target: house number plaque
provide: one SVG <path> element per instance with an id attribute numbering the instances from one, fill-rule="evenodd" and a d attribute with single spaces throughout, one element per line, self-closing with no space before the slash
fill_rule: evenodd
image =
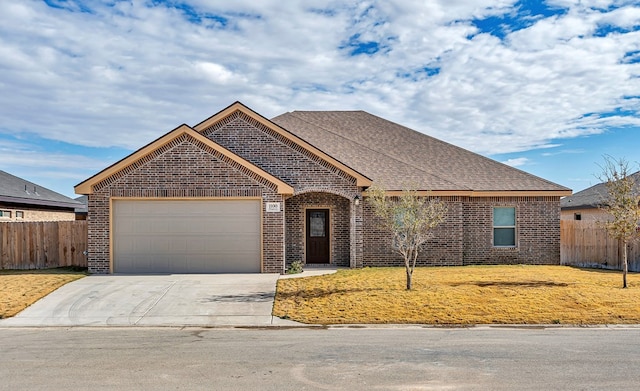
<path id="1" fill-rule="evenodd" d="M 266 205 L 266 212 L 280 212 L 281 210 L 281 204 L 278 202 L 267 202 Z"/>

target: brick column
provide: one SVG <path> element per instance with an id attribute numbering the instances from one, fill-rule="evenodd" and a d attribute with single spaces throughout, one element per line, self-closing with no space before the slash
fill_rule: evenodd
<path id="1" fill-rule="evenodd" d="M 360 194 L 360 205 L 356 205 L 352 198 L 350 202 L 350 268 L 363 268 L 363 207 L 362 203 L 365 202 Z"/>

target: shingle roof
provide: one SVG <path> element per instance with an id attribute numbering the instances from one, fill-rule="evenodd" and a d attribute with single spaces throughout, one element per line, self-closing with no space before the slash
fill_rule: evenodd
<path id="1" fill-rule="evenodd" d="M 410 183 L 416 183 L 422 190 L 445 191 L 549 191 L 569 192 L 567 188 L 445 142 L 363 111 L 294 111 L 275 117 L 272 121 L 359 172 L 386 186 L 387 190 L 401 190 Z"/>
<path id="2" fill-rule="evenodd" d="M 568 210 L 575 209 L 581 209 L 596 208 L 600 205 L 602 205 L 608 193 L 605 183 L 600 183 L 595 185 L 567 197 L 562 198 L 560 204 L 562 209 Z M 634 187 L 636 194 L 640 194 L 640 171 L 639 171 L 628 176 L 636 183 Z"/>
<path id="3" fill-rule="evenodd" d="M 81 196 L 74 198 L 74 199 L 80 203 L 82 204 L 77 207 L 75 209 L 75 213 L 88 213 L 88 196 L 86 195 L 81 195 Z"/>
<path id="4" fill-rule="evenodd" d="M 70 198 L 26 180 L 10 174 L 4 171 L 0 170 L 0 201 L 14 203 L 29 205 L 37 205 L 57 207 L 72 208 L 78 207 L 80 203 Z"/>

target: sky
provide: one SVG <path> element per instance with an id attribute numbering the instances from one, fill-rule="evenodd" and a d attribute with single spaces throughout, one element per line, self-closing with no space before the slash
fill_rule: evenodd
<path id="1" fill-rule="evenodd" d="M 597 183 L 604 155 L 627 159 L 635 168 L 640 158 L 640 2 L 625 0 L 402 0 L 388 1 L 176 0 L 43 0 L 0 0 L 0 169 L 74 198 L 74 186 L 183 123 L 193 126 L 238 100 L 269 119 L 292 110 L 363 110 L 578 191 Z"/>

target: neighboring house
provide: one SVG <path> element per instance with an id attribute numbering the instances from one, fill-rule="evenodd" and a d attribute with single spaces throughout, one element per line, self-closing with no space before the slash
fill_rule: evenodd
<path id="1" fill-rule="evenodd" d="M 55 221 L 74 220 L 75 216 L 74 209 L 79 206 L 79 203 L 72 199 L 31 182 L 5 172 L 0 170 L 0 222 L 13 221 Z"/>
<path id="2" fill-rule="evenodd" d="M 88 210 L 88 197 L 85 195 L 81 195 L 83 196 L 76 197 L 75 200 L 82 204 L 81 205 L 75 208 L 75 219 L 78 220 L 87 220 Z"/>
<path id="3" fill-rule="evenodd" d="M 580 220 L 603 221 L 609 219 L 608 213 L 604 210 L 600 208 L 605 202 L 608 195 L 608 191 L 605 183 L 600 183 L 569 196 L 562 198 L 560 202 L 561 208 L 561 220 Z M 637 194 L 640 194 L 640 171 L 639 171 L 628 176 L 634 181 Z"/>
<path id="4" fill-rule="evenodd" d="M 290 112 L 269 120 L 237 102 L 193 127 L 182 125 L 74 187 L 77 194 L 88 195 L 89 247 L 89 270 L 95 273 L 283 272 L 292 261 L 350 267 L 402 265 L 402 258 L 390 250 L 390 233 L 381 230 L 366 199 L 366 190 L 374 181 L 386 187 L 389 195 L 398 195 L 407 184 L 416 184 L 422 194 L 438 196 L 448 204 L 447 218 L 418 260 L 418 265 L 455 265 L 507 263 L 560 264 L 560 197 L 572 194 L 569 189 L 361 111 Z"/>

